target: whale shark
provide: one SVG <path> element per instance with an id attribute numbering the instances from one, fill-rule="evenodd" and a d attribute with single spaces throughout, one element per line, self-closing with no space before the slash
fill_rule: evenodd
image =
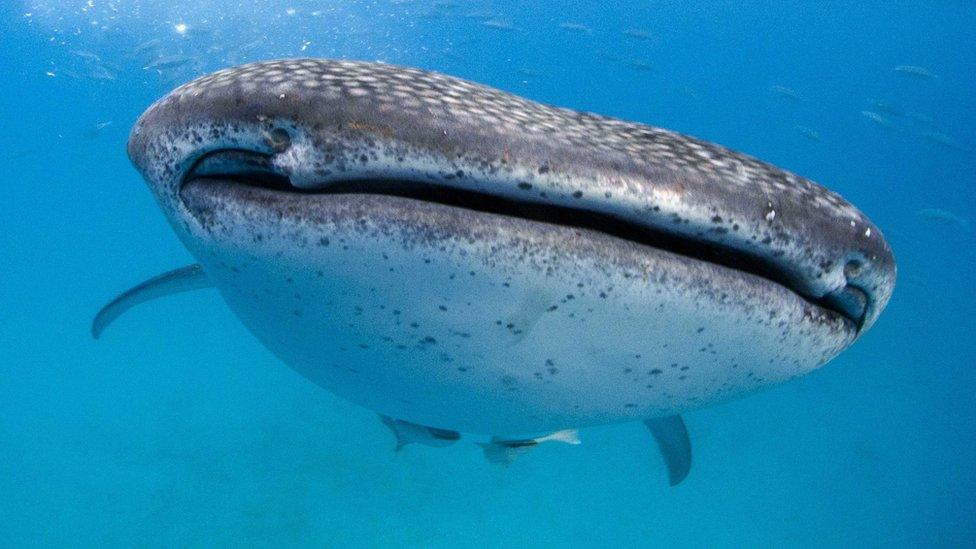
<path id="1" fill-rule="evenodd" d="M 484 454 L 495 462 L 549 440 L 576 443 L 562 435 L 587 426 L 643 421 L 658 444 L 672 486 L 689 475 L 692 451 L 682 414 L 769 388 L 817 369 L 854 343 L 874 324 L 892 294 L 897 272 L 892 250 L 877 226 L 842 197 L 810 180 L 739 152 L 666 129 L 539 103 L 501 90 L 435 72 L 381 63 L 318 59 L 288 59 L 248 64 L 211 73 L 175 89 L 147 109 L 132 129 L 127 151 L 175 233 L 197 261 L 134 287 L 106 305 L 91 325 L 96 338 L 126 310 L 145 301 L 189 290 L 214 287 L 247 329 L 283 362 L 315 384 L 379 414 L 397 436 L 397 449 L 412 441 L 442 447 L 464 436 L 487 437 Z"/>

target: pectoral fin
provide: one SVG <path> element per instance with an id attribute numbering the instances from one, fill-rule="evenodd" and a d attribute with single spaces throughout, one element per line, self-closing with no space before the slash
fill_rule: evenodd
<path id="1" fill-rule="evenodd" d="M 415 443 L 435 447 L 444 447 L 452 444 L 461 438 L 461 434 L 456 431 L 425 426 L 397 419 L 380 414 L 381 421 L 391 430 L 396 439 L 395 451 L 399 452 L 406 445 Z"/>
<path id="2" fill-rule="evenodd" d="M 644 423 L 650 431 L 658 445 L 668 470 L 670 486 L 674 486 L 682 482 L 689 473 L 692 459 L 691 452 L 691 445 L 687 429 L 681 417 L 675 414 L 671 416 L 645 420 Z"/>
<path id="3" fill-rule="evenodd" d="M 150 279 L 126 291 L 114 299 L 102 308 L 95 317 L 91 327 L 93 338 L 98 339 L 106 327 L 116 319 L 134 306 L 157 298 L 199 289 L 212 287 L 200 264 L 193 264 L 160 275 Z"/>

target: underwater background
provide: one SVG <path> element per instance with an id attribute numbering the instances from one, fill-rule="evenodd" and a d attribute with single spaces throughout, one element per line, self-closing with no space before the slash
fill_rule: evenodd
<path id="1" fill-rule="evenodd" d="M 570 546 L 973 546 L 976 533 L 976 340 L 974 329 L 976 242 L 976 4 L 965 0 L 924 2 L 662 1 L 587 2 L 463 0 L 290 1 L 8 0 L 0 5 L 0 221 L 0 546 Z M 899 280 L 889 308 L 865 337 L 823 369 L 772 390 L 685 415 L 695 449 L 693 470 L 683 485 L 669 489 L 658 450 L 640 423 L 585 429 L 582 446 L 544 445 L 505 469 L 486 463 L 478 446 L 465 443 L 439 449 L 414 445 L 394 454 L 394 438 L 373 413 L 332 396 L 282 365 L 245 330 L 213 290 L 188 293 L 134 309 L 96 342 L 89 336 L 90 319 L 103 303 L 140 280 L 191 262 L 125 155 L 125 139 L 138 114 L 168 90 L 204 72 L 247 61 L 298 56 L 379 60 L 446 72 L 542 101 L 662 126 L 732 147 L 818 181 L 853 202 L 885 232 L 898 260 Z"/>

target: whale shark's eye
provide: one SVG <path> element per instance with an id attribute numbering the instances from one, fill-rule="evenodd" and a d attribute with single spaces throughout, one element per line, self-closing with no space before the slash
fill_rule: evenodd
<path id="1" fill-rule="evenodd" d="M 860 275 L 862 268 L 862 263 L 857 260 L 851 260 L 845 265 L 844 269 L 844 273 L 845 277 L 849 279 L 858 277 Z"/>
<path id="2" fill-rule="evenodd" d="M 263 136 L 266 143 L 271 149 L 278 153 L 285 151 L 290 146 L 291 142 L 289 134 L 283 129 L 277 128 L 273 130 L 264 132 Z"/>

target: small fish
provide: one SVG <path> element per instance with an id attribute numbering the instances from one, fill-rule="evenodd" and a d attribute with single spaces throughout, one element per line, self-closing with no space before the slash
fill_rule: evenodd
<path id="1" fill-rule="evenodd" d="M 861 111 L 861 115 L 878 125 L 888 128 L 893 128 L 894 126 L 890 120 L 879 114 L 872 111 L 864 110 Z"/>
<path id="2" fill-rule="evenodd" d="M 498 30 L 509 31 L 516 31 L 517 29 L 512 23 L 505 21 L 492 19 L 481 23 L 486 27 Z"/>
<path id="3" fill-rule="evenodd" d="M 115 74 L 107 68 L 101 65 L 95 65 L 87 72 L 87 76 L 93 80 L 102 81 L 112 81 L 116 79 Z"/>
<path id="4" fill-rule="evenodd" d="M 112 121 L 107 121 L 101 122 L 95 124 L 85 132 L 84 137 L 87 139 L 93 139 L 99 136 L 103 130 L 107 128 L 112 125 Z"/>
<path id="5" fill-rule="evenodd" d="M 530 451 L 540 444 L 546 442 L 560 442 L 572 445 L 577 445 L 581 443 L 576 430 L 572 429 L 566 429 L 542 436 L 528 439 L 504 439 L 497 437 L 492 437 L 489 443 L 478 443 L 482 446 L 486 459 L 490 462 L 506 466 L 511 464 L 517 457 Z"/>
<path id="6" fill-rule="evenodd" d="M 138 57 L 148 53 L 159 49 L 162 45 L 162 40 L 155 38 L 143 42 L 133 47 L 129 53 L 129 57 Z"/>
<path id="7" fill-rule="evenodd" d="M 820 134 L 816 131 L 808 127 L 798 125 L 793 127 L 799 134 L 808 139 L 812 141 L 818 142 L 822 141 Z"/>
<path id="8" fill-rule="evenodd" d="M 455 431 L 424 426 L 380 414 L 381 420 L 393 433 L 396 438 L 396 444 L 395 451 L 399 452 L 404 446 L 415 443 L 433 447 L 443 447 L 448 446 L 460 439 L 461 435 Z"/>
<path id="9" fill-rule="evenodd" d="M 214 30 L 210 28 L 190 26 L 182 35 L 192 38 L 207 37 L 214 35 Z"/>
<path id="10" fill-rule="evenodd" d="M 774 85 L 770 87 L 771 91 L 789 100 L 799 102 L 804 100 L 797 92 L 790 88 L 785 86 L 779 85 Z"/>
<path id="11" fill-rule="evenodd" d="M 592 34 L 592 29 L 584 24 L 572 22 L 559 22 L 559 28 L 570 31 L 587 34 Z"/>
<path id="12" fill-rule="evenodd" d="M 905 117 L 910 119 L 917 123 L 929 126 L 935 125 L 935 120 L 930 116 L 923 113 L 913 112 L 915 111 L 910 111 L 905 114 Z"/>
<path id="13" fill-rule="evenodd" d="M 959 226 L 965 228 L 969 227 L 969 221 L 953 212 L 946 209 L 936 208 L 925 208 L 915 212 L 916 216 L 928 221 L 938 222 L 940 223 Z"/>
<path id="14" fill-rule="evenodd" d="M 267 38 L 263 36 L 241 46 L 240 47 L 241 50 L 250 50 L 256 48 L 264 43 Z"/>
<path id="15" fill-rule="evenodd" d="M 906 115 L 905 110 L 893 103 L 881 100 L 875 100 L 870 102 L 871 110 L 884 115 L 901 117 Z"/>
<path id="16" fill-rule="evenodd" d="M 643 40 L 651 40 L 655 38 L 653 34 L 646 30 L 641 29 L 631 28 L 623 31 L 624 35 L 629 37 L 638 39 Z"/>
<path id="17" fill-rule="evenodd" d="M 142 68 L 145 70 L 162 70 L 171 69 L 183 66 L 191 62 L 193 58 L 179 55 L 170 55 L 157 58 Z"/>
<path id="18" fill-rule="evenodd" d="M 920 66 L 906 65 L 901 65 L 894 67 L 893 71 L 906 76 L 909 77 L 922 80 L 930 80 L 936 78 L 936 75 L 926 68 Z"/>
<path id="19" fill-rule="evenodd" d="M 96 54 L 92 52 L 84 50 L 73 50 L 69 52 L 74 56 L 84 60 L 88 62 L 99 63 L 101 62 L 101 58 Z"/>
<path id="20" fill-rule="evenodd" d="M 954 150 L 965 150 L 965 147 L 958 141 L 944 133 L 936 131 L 922 131 L 919 135 L 933 143 Z"/>

